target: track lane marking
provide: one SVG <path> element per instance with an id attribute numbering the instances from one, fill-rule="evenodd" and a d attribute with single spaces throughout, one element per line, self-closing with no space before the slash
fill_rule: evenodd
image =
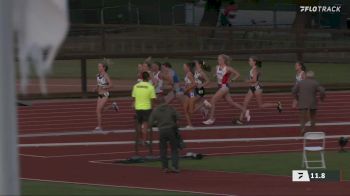
<path id="1" fill-rule="evenodd" d="M 289 124 L 280 124 L 258 125 L 247 125 L 225 126 L 205 126 L 190 128 L 180 128 L 180 130 L 189 131 L 195 131 L 216 130 L 223 130 L 244 129 L 249 129 L 270 128 L 277 128 L 294 127 L 298 127 L 301 125 L 298 123 L 291 123 Z M 125 129 L 123 130 L 117 130 L 103 131 L 103 133 L 99 133 L 91 131 L 69 131 L 54 133 L 42 133 L 24 134 L 20 134 L 19 136 L 20 138 L 37 137 L 48 137 L 52 136 L 54 137 L 59 136 L 80 135 L 93 135 L 98 134 L 119 133 L 133 133 L 136 131 L 133 129 Z M 350 122 L 330 122 L 326 123 L 317 123 L 317 127 L 324 126 L 349 126 Z M 154 127 L 153 131 L 158 131 L 158 129 Z"/>

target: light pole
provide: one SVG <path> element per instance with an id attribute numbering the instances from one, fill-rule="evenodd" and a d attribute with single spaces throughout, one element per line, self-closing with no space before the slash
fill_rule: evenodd
<path id="1" fill-rule="evenodd" d="M 16 86 L 14 58 L 13 35 L 14 30 L 12 17 L 13 13 L 13 1 L 0 0 L 0 74 L 0 195 L 20 195 L 19 184 L 19 167 L 18 160 L 17 137 L 17 113 L 16 109 L 17 105 L 16 92 Z"/>

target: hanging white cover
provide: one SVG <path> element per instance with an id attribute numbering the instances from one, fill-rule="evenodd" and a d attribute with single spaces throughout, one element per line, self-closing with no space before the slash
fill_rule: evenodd
<path id="1" fill-rule="evenodd" d="M 42 93 L 46 94 L 47 92 L 46 82 L 45 78 L 47 74 L 51 69 L 54 60 L 59 48 L 65 37 L 67 32 L 69 23 L 68 18 L 67 0 L 14 0 L 14 26 L 17 37 L 17 44 L 20 73 L 21 80 L 20 84 L 22 93 L 26 93 L 26 88 L 29 82 L 30 66 L 33 65 L 35 69 L 36 73 L 40 80 L 40 88 Z"/>

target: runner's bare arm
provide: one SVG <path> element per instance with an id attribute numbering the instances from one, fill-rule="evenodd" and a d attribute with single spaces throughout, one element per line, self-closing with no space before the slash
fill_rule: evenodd
<path id="1" fill-rule="evenodd" d="M 105 89 L 109 89 L 112 88 L 112 82 L 108 74 L 105 74 L 105 77 L 108 83 L 108 86 L 105 87 Z"/>
<path id="2" fill-rule="evenodd" d="M 196 84 L 194 79 L 193 74 L 189 74 L 189 78 L 191 82 L 192 83 L 188 86 L 187 87 L 184 91 L 184 93 L 187 93 L 192 90 L 196 87 Z"/>
<path id="3" fill-rule="evenodd" d="M 204 80 L 204 84 L 203 82 L 202 87 L 206 87 L 210 82 L 210 80 L 206 73 L 203 71 L 200 72 L 200 73 Z"/>
<path id="4" fill-rule="evenodd" d="M 233 75 L 232 80 L 236 80 L 240 77 L 240 73 L 232 67 L 228 67 L 228 71 L 232 73 L 233 73 Z"/>
<path id="5" fill-rule="evenodd" d="M 253 84 L 257 82 L 257 79 L 258 73 L 256 69 L 253 70 L 253 75 L 252 79 L 247 80 L 248 83 Z"/>

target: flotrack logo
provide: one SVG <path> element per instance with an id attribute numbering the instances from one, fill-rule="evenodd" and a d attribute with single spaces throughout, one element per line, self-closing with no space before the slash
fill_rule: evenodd
<path id="1" fill-rule="evenodd" d="M 334 6 L 300 6 L 300 12 L 304 12 L 319 13 L 340 13 L 341 9 L 341 7 L 340 5 L 336 5 Z"/>

